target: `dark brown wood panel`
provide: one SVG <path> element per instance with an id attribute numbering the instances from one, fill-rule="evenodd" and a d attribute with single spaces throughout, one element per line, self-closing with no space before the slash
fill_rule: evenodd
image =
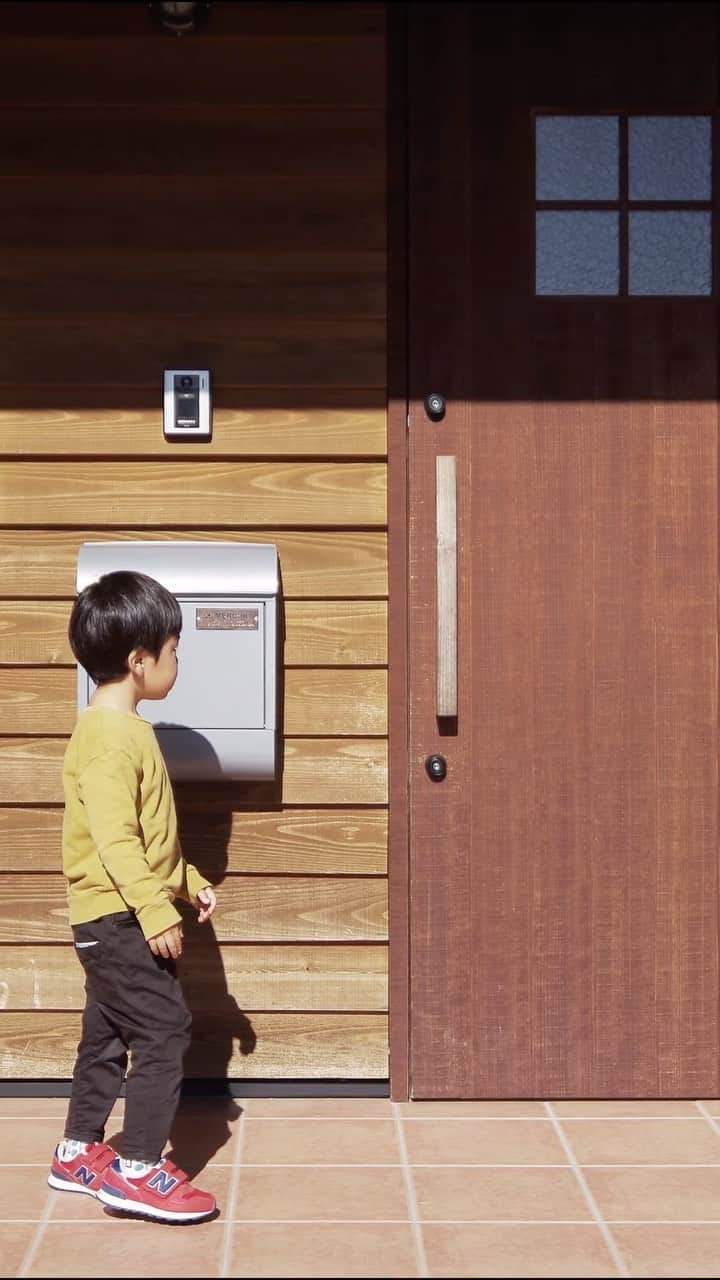
<path id="1" fill-rule="evenodd" d="M 390 592 L 393 605 L 388 614 L 389 637 L 388 706 L 389 732 L 389 809 L 388 854 L 389 898 L 393 921 L 389 939 L 390 1081 L 393 1100 L 406 1101 L 409 1095 L 410 994 L 409 983 L 409 919 L 410 905 L 408 780 L 409 776 L 408 725 L 408 609 L 396 607 L 398 601 L 408 602 L 408 247 L 407 24 L 406 5 L 393 5 L 388 12 L 388 268 L 388 519 Z"/>
<path id="2" fill-rule="evenodd" d="M 269 35 L 226 37 L 222 39 L 172 39 L 146 31 L 123 40 L 55 35 L 48 39 L 6 38 L 3 43 L 0 102 L 88 103 L 151 103 L 178 104 L 178 84 L 183 86 L 183 105 L 187 110 L 194 102 L 268 106 L 336 107 L 343 106 L 376 108 L 384 97 L 383 35 L 293 36 Z"/>
<path id="3" fill-rule="evenodd" d="M 223 333 L 229 321 L 245 315 L 267 326 L 275 320 L 385 320 L 385 268 L 383 251 L 350 247 L 333 250 L 312 248 L 295 252 L 257 249 L 253 254 L 238 248 L 195 248 L 188 254 L 166 246 L 150 249 L 131 244 L 108 251 L 104 244 L 89 249 L 78 244 L 69 255 L 67 246 L 15 248 L 0 261 L 0 284 L 7 295 L 17 300 L 16 312 L 45 321 L 54 332 L 53 318 L 67 316 L 69 299 L 75 316 L 89 314 L 116 323 L 118 314 L 133 316 L 139 323 L 146 314 L 185 315 L 203 305 L 202 299 L 212 295 L 212 317 L 205 317 L 204 326 Z M 2 404 L 20 410 L 26 397 L 30 408 L 75 407 L 88 401 L 71 399 L 83 384 L 75 388 L 58 388 L 64 399 L 40 405 L 28 396 L 33 387 L 2 388 Z M 240 402 L 233 400 L 232 375 L 219 384 L 213 407 L 242 409 L 247 393 Z M 157 381 L 144 388 L 126 388 L 135 391 L 138 409 L 158 408 Z M 113 376 L 94 397 L 97 409 L 113 410 Z M 354 408 L 351 388 L 335 408 L 340 411 Z M 295 391 L 285 408 L 302 410 Z M 267 409 L 282 409 L 274 390 L 275 401 L 266 400 Z M 322 407 L 320 399 L 313 399 L 307 408 Z"/>
<path id="4" fill-rule="evenodd" d="M 88 120 L 87 106 L 74 103 L 17 107 L 6 103 L 3 113 L 5 127 L 0 143 L 3 175 L 10 175 L 114 173 L 161 175 L 186 174 L 201 182 L 209 175 L 227 175 L 227 156 L 242 156 L 242 177 L 320 179 L 343 177 L 371 179 L 380 191 L 384 180 L 384 113 L 377 109 L 286 109 L 205 105 L 200 101 L 189 112 L 176 102 L 160 108 L 145 104 L 97 105 Z M 54 127 L 62 132 L 64 146 L 58 149 L 54 130 L 47 129 L 50 110 Z"/>
<path id="5" fill-rule="evenodd" d="M 382 34 L 385 22 L 385 5 L 377 3 L 356 3 L 351 0 L 336 4 L 274 0 L 270 3 L 253 0 L 212 0 L 212 22 L 203 28 L 203 39 L 224 39 L 231 35 L 253 36 Z M 18 3 L 6 3 L 3 14 L 5 33 L 41 42 L 49 37 L 74 35 L 79 38 L 94 36 L 112 37 L 113 41 L 140 37 L 148 32 L 150 19 L 145 4 L 113 0 L 76 2 L 72 0 L 33 0 L 32 5 L 23 0 Z"/>
<path id="6" fill-rule="evenodd" d="M 713 1097 L 720 1081 L 718 946 L 717 302 L 706 298 L 534 297 L 533 111 L 706 111 L 717 99 L 717 7 L 532 4 L 411 6 L 411 227 L 410 616 L 412 831 L 412 1089 L 415 1097 Z M 435 455 L 457 456 L 459 552 L 459 701 L 457 721 L 438 721 L 435 700 Z M 442 425 L 429 423 L 422 397 L 436 388 L 449 398 Z M 447 756 L 448 781 L 436 786 L 422 770 L 430 751 Z"/>
<path id="7" fill-rule="evenodd" d="M 385 376 L 385 326 L 383 320 L 294 321 L 272 318 L 265 322 L 219 318 L 203 328 L 203 337 L 189 338 L 200 315 L 192 309 L 183 318 L 160 310 L 146 318 L 115 314 L 111 318 L 70 314 L 53 322 L 17 312 L 12 321 L 0 320 L 0 382 L 57 383 L 102 385 L 122 380 L 144 386 L 163 368 L 210 367 L 216 379 L 239 386 L 296 387 L 304 400 L 304 388 L 367 387 L 369 403 L 379 408 Z"/>
<path id="8" fill-rule="evenodd" d="M 376 182 L 354 178 L 316 181 L 248 179 L 231 170 L 228 176 L 209 175 L 193 183 L 179 176 L 116 174 L 111 171 L 93 176 L 75 175 L 60 188 L 56 176 L 0 177 L 1 220 L 0 244 L 27 249 L 40 239 L 45 248 L 110 247 L 168 250 L 168 235 L 175 253 L 193 253 L 200 235 L 203 242 L 228 251 L 249 244 L 261 251 L 307 251 L 382 250 L 385 242 L 384 198 Z"/>

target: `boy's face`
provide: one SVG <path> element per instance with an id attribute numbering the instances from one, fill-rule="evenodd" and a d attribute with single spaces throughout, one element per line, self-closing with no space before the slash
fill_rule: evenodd
<path id="1" fill-rule="evenodd" d="M 165 643 L 157 658 L 145 651 L 143 658 L 143 670 L 144 678 L 143 699 L 159 700 L 165 697 L 171 690 L 176 680 L 178 672 L 178 662 L 177 653 L 179 637 L 171 636 Z"/>

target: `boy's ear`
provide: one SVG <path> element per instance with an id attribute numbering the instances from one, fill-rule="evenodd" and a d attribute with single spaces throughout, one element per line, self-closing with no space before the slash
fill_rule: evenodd
<path id="1" fill-rule="evenodd" d="M 139 647 L 132 650 L 128 656 L 127 662 L 128 668 L 132 675 L 139 676 L 143 674 L 143 663 L 146 651 L 143 648 Z"/>

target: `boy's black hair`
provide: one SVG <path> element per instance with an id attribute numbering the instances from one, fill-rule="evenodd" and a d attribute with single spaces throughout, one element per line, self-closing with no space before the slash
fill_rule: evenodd
<path id="1" fill-rule="evenodd" d="M 102 576 L 79 593 L 72 610 L 68 630 L 69 641 L 74 655 L 97 685 L 123 677 L 128 671 L 127 660 L 131 650 L 141 647 L 157 658 L 168 638 L 181 635 L 182 615 L 177 599 L 156 580 L 142 573 L 131 571 L 115 571 Z"/>

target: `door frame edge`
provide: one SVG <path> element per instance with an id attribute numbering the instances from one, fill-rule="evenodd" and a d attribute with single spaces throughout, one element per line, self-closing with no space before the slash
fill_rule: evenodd
<path id="1" fill-rule="evenodd" d="M 406 1101 L 410 1095 L 409 815 L 408 658 L 407 609 L 408 468 L 407 443 L 408 388 L 408 286 L 407 75 L 407 3 L 386 3 L 387 94 L 386 99 L 387 290 L 388 576 L 388 760 L 389 1028 L 389 1062 L 390 1096 L 395 1101 Z"/>

